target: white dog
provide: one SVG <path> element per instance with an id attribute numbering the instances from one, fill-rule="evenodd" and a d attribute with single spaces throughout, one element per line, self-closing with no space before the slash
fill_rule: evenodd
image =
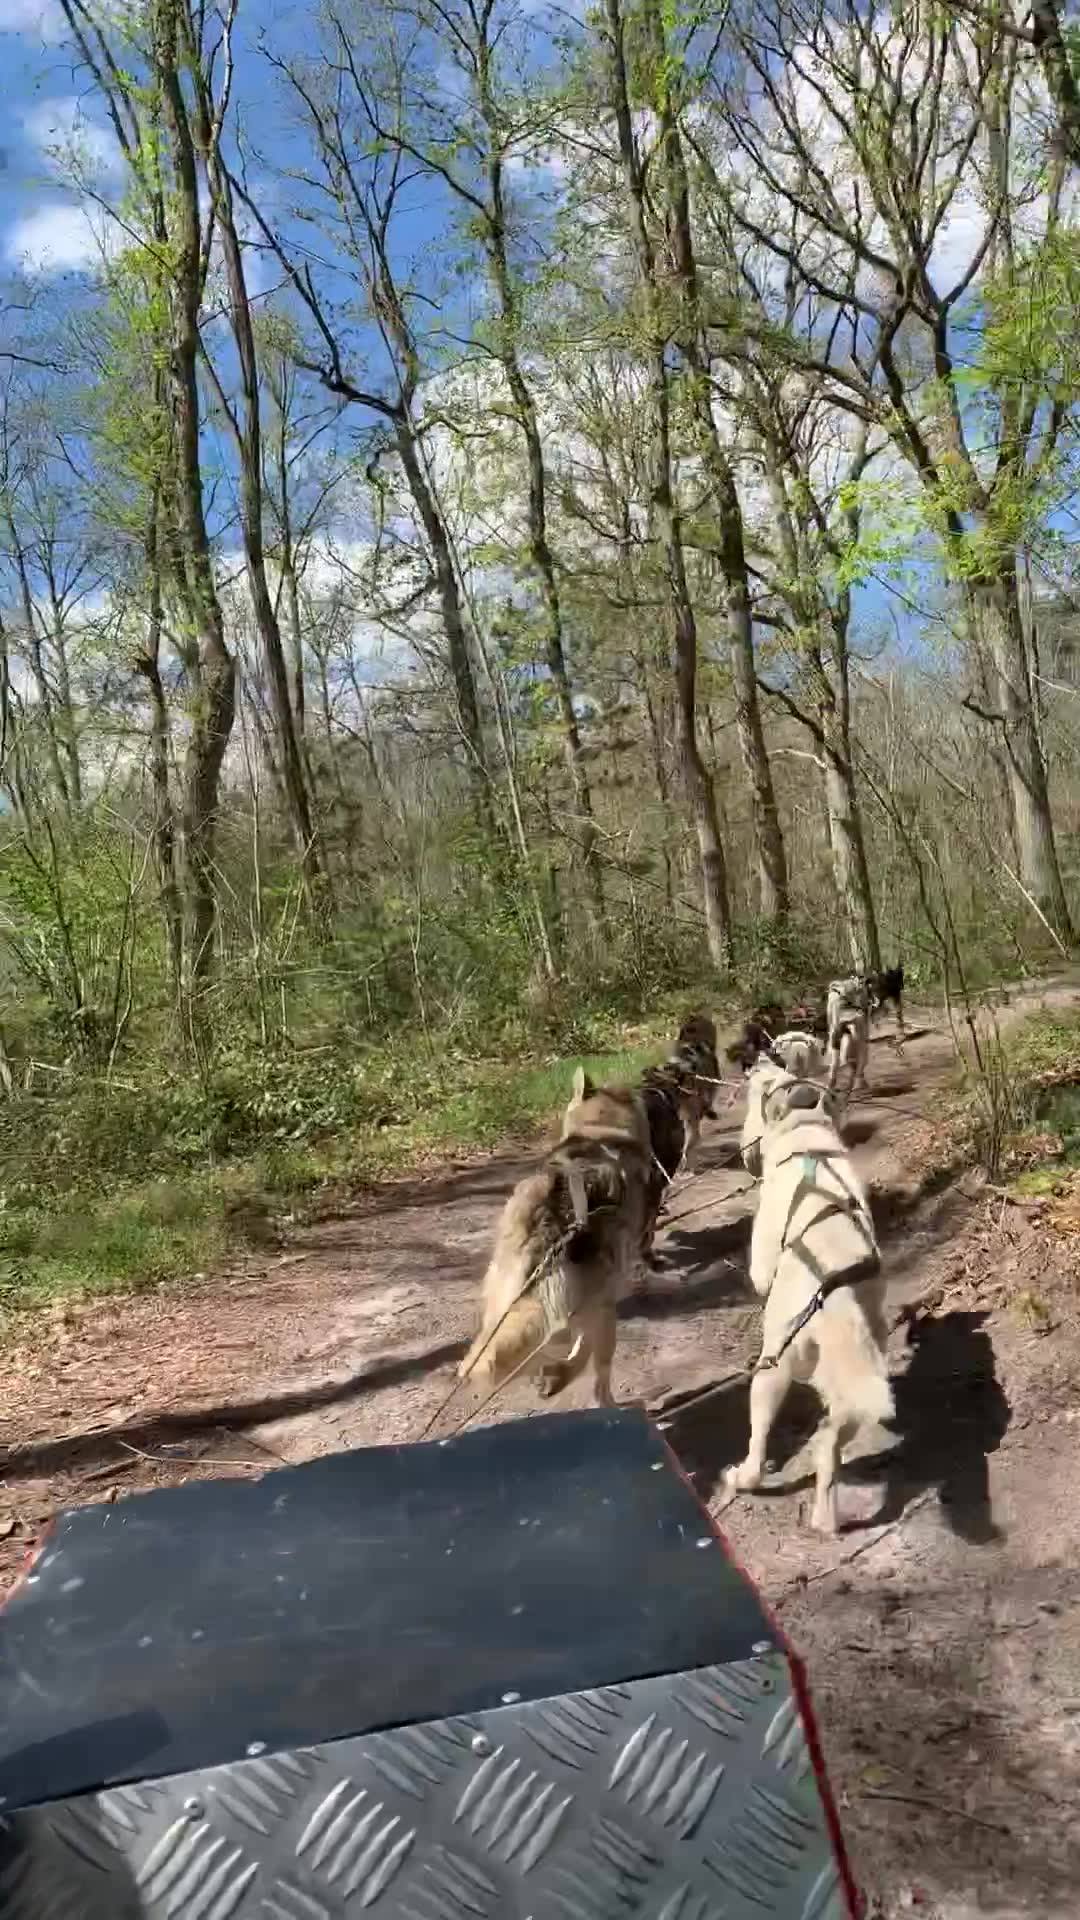
<path id="1" fill-rule="evenodd" d="M 812 1525 L 823 1532 L 836 1530 L 835 1478 L 843 1447 L 863 1425 L 890 1418 L 894 1410 L 885 1354 L 887 1336 L 880 1259 L 867 1199 L 831 1116 L 834 1103 L 827 1092 L 763 1059 L 750 1077 L 742 1143 L 743 1164 L 762 1175 L 762 1189 L 751 1241 L 750 1278 L 756 1293 L 765 1299 L 762 1352 L 750 1391 L 751 1436 L 747 1458 L 725 1476 L 733 1493 L 761 1485 L 770 1430 L 791 1381 L 811 1383 L 826 1405 L 826 1417 L 815 1442 L 816 1486 Z"/>
<path id="2" fill-rule="evenodd" d="M 870 1038 L 869 991 L 865 981 L 856 975 L 831 982 L 828 989 L 827 1008 L 828 1032 L 827 1047 L 829 1088 L 836 1088 L 842 1066 L 850 1069 L 848 1097 L 866 1086 L 866 1068 Z"/>

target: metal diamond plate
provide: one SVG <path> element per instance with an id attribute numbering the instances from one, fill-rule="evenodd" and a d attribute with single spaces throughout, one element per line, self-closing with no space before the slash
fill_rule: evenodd
<path id="1" fill-rule="evenodd" d="M 687 1920 L 851 1920 L 786 1659 L 774 1650 L 728 1666 L 668 1675 L 238 1763 L 13 1814 L 0 1828 L 0 1911 L 6 1920 L 349 1920 L 369 1914 L 407 1920 Z"/>

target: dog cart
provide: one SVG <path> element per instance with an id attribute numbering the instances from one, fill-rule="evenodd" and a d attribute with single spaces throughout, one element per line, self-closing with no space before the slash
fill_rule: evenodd
<path id="1" fill-rule="evenodd" d="M 531 1417 L 445 1442 L 342 1453 L 249 1481 L 214 1481 L 62 1513 L 0 1619 L 0 1916 L 16 1920 L 345 1920 L 367 1914 L 417 1920 L 849 1920 L 858 1911 L 799 1666 L 646 1417 L 628 1410 Z"/>

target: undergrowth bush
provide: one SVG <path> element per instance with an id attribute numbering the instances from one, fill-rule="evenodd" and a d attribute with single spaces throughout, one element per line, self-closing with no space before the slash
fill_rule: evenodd
<path id="1" fill-rule="evenodd" d="M 738 976 L 718 992 L 697 925 L 632 896 L 603 939 L 583 925 L 579 946 L 561 955 L 562 974 L 553 984 L 536 979 L 519 900 L 488 887 L 482 896 L 449 893 L 423 924 L 423 969 L 410 943 L 407 904 L 384 894 L 364 921 L 339 918 L 334 939 L 298 955 L 290 936 L 268 937 L 254 953 L 225 924 L 207 1043 L 198 1062 L 183 1050 L 153 942 L 140 936 L 132 963 L 140 994 L 110 1040 L 107 965 L 97 957 L 94 896 L 77 924 L 79 977 L 96 1002 L 78 1009 L 73 990 L 61 1010 L 50 950 L 5 1003 L 1 1033 L 16 1090 L 0 1100 L 0 1313 L 58 1294 L 134 1287 L 206 1268 L 285 1210 L 336 1205 L 359 1187 L 437 1152 L 483 1147 L 534 1131 L 554 1115 L 568 1094 L 573 1060 L 586 1058 L 601 1077 L 627 1077 L 667 1042 L 689 1009 L 709 1008 L 722 1023 L 756 1000 L 803 998 L 841 966 L 834 926 L 802 913 L 781 929 L 748 920 L 738 931 Z M 1063 1039 L 1046 1024 L 1025 1041 L 1034 1085 L 1040 1044 L 1050 1071 Z M 903 953 L 911 991 L 932 983 L 932 961 Z M 1009 1105 L 997 1116 L 1014 1129 L 1020 1119 Z"/>
<path id="2" fill-rule="evenodd" d="M 949 1121 L 955 1150 L 979 1162 L 993 1179 L 1019 1167 L 1057 1163 L 1080 1138 L 1080 1009 L 1036 1012 L 1015 1027 L 1001 1030 L 995 1017 L 985 1015 L 977 1021 L 974 1037 L 965 1047 L 965 1090 Z"/>

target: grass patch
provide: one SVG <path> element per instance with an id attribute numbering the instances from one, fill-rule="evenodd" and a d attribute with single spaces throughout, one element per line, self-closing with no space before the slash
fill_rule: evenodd
<path id="1" fill-rule="evenodd" d="M 1043 1094 L 1050 1098 L 1059 1092 L 1076 1099 L 1080 1085 L 1080 1011 L 1066 1010 L 1053 1013 L 1040 1012 L 1031 1016 L 1005 1037 L 1005 1051 L 1007 1059 L 1024 1092 L 1034 1105 Z"/>
<path id="2" fill-rule="evenodd" d="M 1035 1014 L 1007 1037 L 1002 1049 L 1014 1122 L 1006 1142 L 1005 1165 L 1012 1190 L 1026 1197 L 1050 1196 L 1080 1164 L 1080 1013 L 1067 1012 Z"/>
<path id="3" fill-rule="evenodd" d="M 1001 1025 L 994 1014 L 983 1012 L 978 1019 L 978 1052 L 965 1043 L 963 1065 L 942 1116 L 942 1145 L 956 1164 L 979 1164 L 993 1180 L 1014 1183 L 1022 1178 L 1059 1176 L 1064 1156 L 1072 1153 L 1080 1135 L 1080 1009 L 1034 1012 L 1019 1023 Z"/>
<path id="4" fill-rule="evenodd" d="M 6 1208 L 0 1216 L 0 1314 L 8 1315 L 69 1296 L 89 1297 L 115 1291 L 133 1291 L 185 1273 L 197 1272 L 222 1257 L 228 1243 L 228 1216 L 214 1182 L 157 1181 L 113 1193 L 95 1202 L 80 1194 L 44 1210 L 28 1206 Z"/>
<path id="5" fill-rule="evenodd" d="M 357 1061 L 318 1062 L 311 1072 L 292 1058 L 243 1075 L 230 1069 L 199 1091 L 185 1084 L 8 1101 L 0 1112 L 0 1336 L 13 1317 L 56 1301 L 138 1291 L 207 1271 L 236 1249 L 272 1237 L 274 1216 L 331 1212 L 364 1189 L 452 1150 L 469 1152 L 532 1136 L 553 1122 L 569 1097 L 574 1067 L 583 1064 L 596 1080 L 627 1081 L 659 1055 L 670 1036 L 671 1021 L 626 1030 L 624 1045 L 517 1065 L 504 1061 L 472 1062 L 434 1053 L 371 1053 Z"/>

